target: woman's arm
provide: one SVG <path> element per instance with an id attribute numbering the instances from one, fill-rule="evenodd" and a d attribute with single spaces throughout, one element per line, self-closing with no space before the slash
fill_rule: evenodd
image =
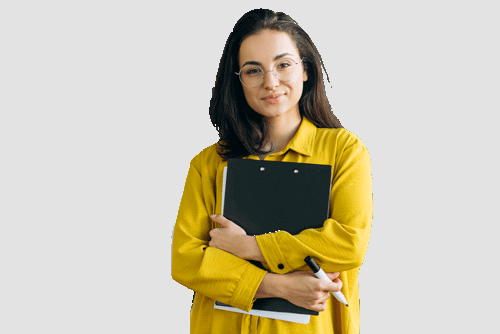
<path id="1" fill-rule="evenodd" d="M 372 215 L 372 180 L 369 153 L 359 139 L 351 137 L 342 144 L 337 142 L 337 152 L 331 163 L 334 167 L 334 178 L 332 184 L 330 203 L 330 218 L 325 221 L 322 228 L 304 230 L 297 235 L 292 235 L 286 231 L 282 231 L 256 236 L 256 240 L 263 255 L 272 272 L 283 274 L 300 269 L 306 269 L 304 259 L 307 255 L 315 258 L 323 269 L 330 272 L 345 271 L 358 267 L 362 264 L 368 245 L 371 227 Z M 338 147 L 344 145 L 343 149 Z"/>
<path id="2" fill-rule="evenodd" d="M 172 249 L 172 276 L 174 280 L 187 287 L 208 297 L 244 310 L 249 310 L 253 303 L 253 298 L 266 272 L 258 268 L 247 261 L 214 247 L 209 247 L 209 233 L 212 228 L 210 216 L 215 210 L 214 180 L 210 179 L 211 173 L 200 173 L 200 169 L 205 168 L 206 163 L 201 163 L 200 158 L 195 158 L 191 164 L 185 186 L 174 231 Z"/>
<path id="3" fill-rule="evenodd" d="M 311 256 L 318 260 L 319 264 L 328 271 L 344 271 L 361 266 L 367 249 L 371 227 L 372 213 L 372 200 L 370 160 L 368 152 L 362 143 L 358 140 L 350 144 L 341 152 L 341 156 L 335 166 L 335 175 L 331 192 L 331 202 L 330 206 L 331 218 L 325 221 L 322 228 L 305 230 L 297 235 L 292 235 L 286 231 L 282 231 L 260 235 L 255 237 L 246 235 L 245 231 L 237 225 L 222 216 L 211 216 L 212 220 L 223 227 L 210 231 L 210 246 L 224 250 L 243 259 L 267 262 L 272 272 L 283 274 L 302 269 L 307 269 L 304 262 L 305 256 Z"/>
<path id="4" fill-rule="evenodd" d="M 300 271 L 295 272 L 283 275 L 268 273 L 265 275 L 255 295 L 255 298 L 265 298 L 276 297 L 285 299 L 298 306 L 319 312 L 324 311 L 326 307 L 326 302 L 330 297 L 330 292 L 336 292 L 340 291 L 342 287 L 342 283 L 338 277 L 340 272 L 332 273 L 326 273 L 333 282 L 327 282 L 316 277 L 312 272 Z"/>
<path id="5" fill-rule="evenodd" d="M 215 228 L 210 231 L 210 235 L 211 239 L 209 243 L 209 246 L 218 248 L 234 255 L 240 258 L 248 260 L 253 260 L 265 263 L 265 259 L 258 245 L 255 237 L 247 235 L 245 231 L 238 225 L 221 215 L 212 215 L 210 218 L 216 223 L 222 226 L 222 228 Z"/>
<path id="6" fill-rule="evenodd" d="M 344 271 L 361 266 L 366 252 L 370 234 L 372 214 L 372 198 L 370 161 L 368 153 L 362 143 L 358 140 L 343 150 L 341 156 L 335 166 L 335 175 L 331 192 L 331 202 L 330 206 L 331 218 L 325 221 L 322 228 L 305 230 L 297 235 L 292 235 L 285 231 L 281 231 L 257 236 L 248 236 L 242 228 L 222 216 L 211 216 L 212 220 L 223 227 L 210 231 L 210 246 L 224 250 L 243 259 L 267 262 L 272 272 L 283 274 L 306 268 L 304 261 L 305 256 L 311 256 L 318 260 L 319 264 L 328 271 Z"/>

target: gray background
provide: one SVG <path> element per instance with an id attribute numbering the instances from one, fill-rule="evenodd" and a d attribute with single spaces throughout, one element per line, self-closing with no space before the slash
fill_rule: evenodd
<path id="1" fill-rule="evenodd" d="M 499 200 L 497 115 L 499 111 L 500 65 L 498 10 L 492 1 L 378 1 L 334 2 L 326 9 L 320 1 L 294 2 L 255 1 L 251 5 L 186 3 L 170 6 L 163 1 L 47 1 L 20 1 L 0 4 L 0 264 L 0 333 L 157 333 L 188 333 L 192 292 L 171 279 L 171 237 L 190 159 L 219 138 L 208 117 L 209 101 L 223 47 L 236 20 L 248 10 L 261 7 L 287 12 L 307 31 L 319 49 L 331 79 L 328 95 L 334 111 L 346 128 L 360 137 L 370 151 L 373 177 L 374 217 L 369 249 L 360 273 L 361 327 L 363 333 L 493 332 L 498 326 L 495 319 L 499 290 L 493 270 L 499 253 L 495 232 L 499 219 L 494 206 Z"/>

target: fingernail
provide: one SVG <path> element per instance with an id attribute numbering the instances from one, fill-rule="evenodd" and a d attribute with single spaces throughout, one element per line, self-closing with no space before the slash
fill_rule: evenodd
<path id="1" fill-rule="evenodd" d="M 217 217 L 219 215 L 214 214 L 210 216 L 212 219 Z"/>

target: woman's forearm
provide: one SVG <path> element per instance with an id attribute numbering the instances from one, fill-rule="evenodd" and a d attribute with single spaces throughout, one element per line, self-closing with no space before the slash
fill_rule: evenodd
<path id="1" fill-rule="evenodd" d="M 246 251 L 247 253 L 245 259 L 258 261 L 263 263 L 267 263 L 259 247 L 255 237 L 254 236 L 250 236 L 246 239 L 248 240 L 246 244 Z"/>
<path id="2" fill-rule="evenodd" d="M 238 225 L 221 215 L 213 215 L 209 217 L 216 223 L 222 226 L 222 228 L 216 228 L 211 230 L 209 234 L 211 238 L 209 242 L 209 246 L 221 249 L 234 255 L 242 259 L 259 261 L 260 262 L 266 262 L 257 242 L 255 236 L 250 236 Z"/>
<path id="3" fill-rule="evenodd" d="M 319 312 L 325 310 L 327 301 L 330 297 L 330 292 L 336 292 L 341 291 L 342 283 L 338 277 L 340 272 L 331 273 L 327 273 L 328 277 L 334 282 L 330 282 L 318 278 L 310 271 L 298 271 L 283 275 L 270 273 L 266 273 L 254 297 L 255 299 L 264 298 L 271 298 L 275 297 L 285 299 L 298 306 Z"/>
<path id="4" fill-rule="evenodd" d="M 264 298 L 283 298 L 284 296 L 281 288 L 282 286 L 281 281 L 284 275 L 280 275 L 271 273 L 266 273 L 254 297 L 255 299 Z"/>

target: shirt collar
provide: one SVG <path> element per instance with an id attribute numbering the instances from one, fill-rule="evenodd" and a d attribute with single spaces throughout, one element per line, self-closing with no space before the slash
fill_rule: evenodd
<path id="1" fill-rule="evenodd" d="M 307 156 L 311 156 L 312 154 L 314 141 L 317 127 L 304 116 L 298 130 L 295 135 L 289 143 L 285 149 L 285 151 L 290 149 L 300 154 Z"/>

